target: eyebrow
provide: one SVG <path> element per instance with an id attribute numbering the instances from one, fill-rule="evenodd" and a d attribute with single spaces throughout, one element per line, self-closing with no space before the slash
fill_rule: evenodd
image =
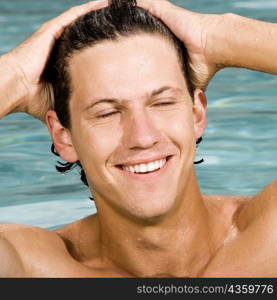
<path id="1" fill-rule="evenodd" d="M 84 111 L 88 110 L 101 103 L 109 103 L 114 104 L 123 101 L 123 99 L 113 98 L 97 98 L 93 100 L 91 104 L 90 104 L 84 108 Z M 168 86 L 164 86 L 160 88 L 152 91 L 149 95 L 148 92 L 146 95 L 151 98 L 152 98 L 161 94 L 166 91 L 172 91 L 175 93 L 180 93 L 183 91 L 179 88 Z"/>

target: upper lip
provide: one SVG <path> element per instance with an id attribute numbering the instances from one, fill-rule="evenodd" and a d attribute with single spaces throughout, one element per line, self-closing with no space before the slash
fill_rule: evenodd
<path id="1" fill-rule="evenodd" d="M 146 158 L 135 159 L 129 160 L 119 164 L 116 165 L 119 166 L 129 166 L 141 164 L 145 163 L 145 164 L 150 162 L 157 161 L 163 159 L 167 159 L 172 155 L 160 155 L 158 156 Z"/>

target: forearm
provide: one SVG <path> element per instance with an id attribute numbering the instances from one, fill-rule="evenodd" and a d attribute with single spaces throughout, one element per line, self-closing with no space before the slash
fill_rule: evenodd
<path id="1" fill-rule="evenodd" d="M 26 93 L 26 89 L 22 81 L 11 65 L 7 61 L 5 55 L 0 56 L 0 118 L 1 118 L 10 113 L 16 111 L 25 97 Z"/>
<path id="2" fill-rule="evenodd" d="M 207 46 L 214 50 L 213 52 L 215 63 L 223 67 L 241 67 L 268 73 L 277 74 L 277 24 L 255 20 L 232 14 L 224 14 L 222 26 L 218 26 L 217 30 L 213 32 L 213 36 Z"/>

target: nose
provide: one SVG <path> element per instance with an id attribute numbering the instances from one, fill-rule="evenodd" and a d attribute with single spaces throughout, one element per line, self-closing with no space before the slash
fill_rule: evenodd
<path id="1" fill-rule="evenodd" d="M 133 150 L 147 149 L 152 147 L 159 142 L 161 134 L 160 130 L 155 126 L 154 121 L 151 117 L 147 111 L 139 111 L 132 115 L 126 120 L 123 141 L 124 145 Z"/>

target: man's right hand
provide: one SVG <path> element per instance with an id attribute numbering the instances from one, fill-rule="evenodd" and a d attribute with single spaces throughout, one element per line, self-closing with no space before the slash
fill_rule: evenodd
<path id="1" fill-rule="evenodd" d="M 108 0 L 100 0 L 96 1 L 92 1 L 82 5 L 74 7 L 55 18 L 41 25 L 39 29 L 30 37 L 14 49 L 0 57 L 0 78 L 9 77 L 6 81 L 10 83 L 10 86 L 0 86 L 0 91 L 5 97 L 0 95 L 0 116 L 7 113 L 16 112 L 25 112 L 43 121 L 47 111 L 51 106 L 51 88 L 42 83 L 40 79 L 56 39 L 60 36 L 65 28 L 76 19 L 92 10 L 97 10 L 107 5 Z M 1 69 L 4 73 L 2 74 Z"/>

